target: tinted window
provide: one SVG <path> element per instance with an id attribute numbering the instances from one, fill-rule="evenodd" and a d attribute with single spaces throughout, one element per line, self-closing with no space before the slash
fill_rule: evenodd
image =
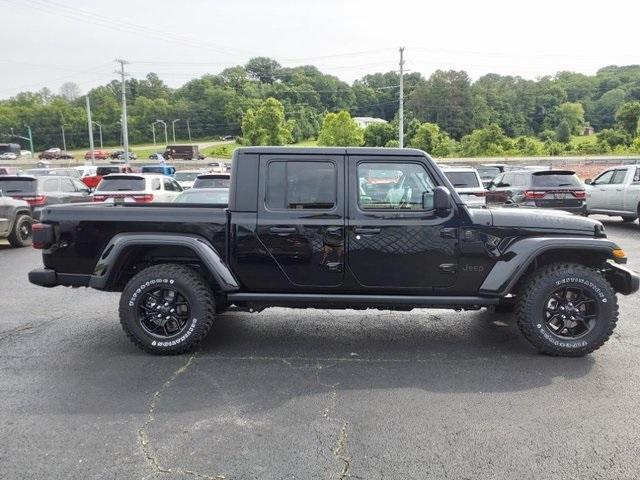
<path id="1" fill-rule="evenodd" d="M 500 184 L 496 185 L 499 187 L 508 187 L 512 185 L 513 179 L 513 174 L 504 174 L 502 178 Z"/>
<path id="2" fill-rule="evenodd" d="M 145 180 L 141 178 L 137 178 L 103 178 L 102 180 L 96 189 L 96 191 L 145 191 Z"/>
<path id="3" fill-rule="evenodd" d="M 553 187 L 582 186 L 575 174 L 533 174 L 533 186 L 538 187 Z"/>
<path id="4" fill-rule="evenodd" d="M 37 180 L 30 178 L 23 179 L 0 179 L 0 189 L 3 193 L 7 195 L 14 194 L 31 194 L 36 192 Z"/>
<path id="5" fill-rule="evenodd" d="M 452 172 L 445 170 L 444 171 L 445 174 L 455 188 L 472 188 L 480 186 L 477 176 L 475 172 Z"/>
<path id="6" fill-rule="evenodd" d="M 199 174 L 198 172 L 176 172 L 174 178 L 178 181 L 193 181 L 196 179 Z"/>
<path id="7" fill-rule="evenodd" d="M 58 179 L 50 178 L 52 179 L 46 179 L 42 181 L 42 191 L 45 192 L 54 192 L 59 191 L 59 183 Z"/>
<path id="8" fill-rule="evenodd" d="M 620 170 L 615 170 L 613 177 L 612 176 L 611 184 L 623 184 L 626 177 L 627 171 L 626 169 L 618 169 Z"/>
<path id="9" fill-rule="evenodd" d="M 169 169 L 167 169 L 163 167 L 160 166 L 156 167 L 142 167 L 142 172 L 146 173 L 150 173 L 165 174 L 165 172 Z"/>
<path id="10" fill-rule="evenodd" d="M 595 185 L 609 184 L 612 178 L 615 171 L 613 169 L 602 174 L 598 177 L 597 177 L 593 183 Z"/>
<path id="11" fill-rule="evenodd" d="M 514 174 L 513 177 L 513 186 L 522 187 L 527 186 L 527 175 L 523 174 Z"/>
<path id="12" fill-rule="evenodd" d="M 197 178 L 194 183 L 194 188 L 230 188 L 230 178 L 227 176 L 224 177 L 207 177 Z"/>
<path id="13" fill-rule="evenodd" d="M 105 176 L 109 174 L 116 173 L 120 173 L 120 168 L 118 167 L 98 167 L 96 171 L 98 176 Z"/>
<path id="14" fill-rule="evenodd" d="M 496 167 L 478 167 L 477 170 L 482 179 L 491 179 L 498 175 L 500 173 L 500 169 Z"/>
<path id="15" fill-rule="evenodd" d="M 418 164 L 384 163 L 360 163 L 358 167 L 358 200 L 360 208 L 364 210 L 385 209 L 431 210 L 433 203 L 433 192 L 434 184 L 423 166 Z M 423 208 L 423 195 L 425 199 L 425 205 Z"/>
<path id="16" fill-rule="evenodd" d="M 168 178 L 163 178 L 164 184 L 164 189 L 167 191 L 179 191 L 181 190 L 179 186 L 172 181 L 172 180 Z"/>
<path id="17" fill-rule="evenodd" d="M 640 183 L 640 167 L 637 167 L 634 174 L 633 183 Z"/>
<path id="18" fill-rule="evenodd" d="M 335 164 L 328 162 L 292 162 L 269 162 L 267 177 L 267 196 L 266 203 L 269 208 L 276 209 L 330 209 L 335 206 L 336 200 L 337 175 Z"/>

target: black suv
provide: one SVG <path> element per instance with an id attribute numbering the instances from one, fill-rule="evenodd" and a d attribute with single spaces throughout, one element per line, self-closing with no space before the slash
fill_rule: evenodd
<path id="1" fill-rule="evenodd" d="M 538 171 L 521 170 L 505 172 L 497 176 L 488 186 L 488 191 L 486 195 L 486 205 L 525 206 L 562 210 L 578 214 L 584 214 L 586 210 L 586 193 L 585 188 L 573 171 L 565 170 L 546 170 Z"/>

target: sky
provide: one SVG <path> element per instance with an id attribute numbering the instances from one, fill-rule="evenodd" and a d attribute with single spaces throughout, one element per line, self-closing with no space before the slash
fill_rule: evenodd
<path id="1" fill-rule="evenodd" d="M 285 66 L 311 64 L 348 82 L 370 73 L 398 69 L 398 47 L 405 46 L 405 69 L 428 76 L 437 69 L 465 70 L 475 79 L 486 73 L 517 75 L 532 79 L 564 70 L 593 74 L 602 66 L 640 64 L 637 23 L 640 12 L 640 1 L 577 2 L 541 0 L 535 2 L 486 0 L 482 1 L 458 1 L 300 0 L 108 0 L 0 0 L 2 18 L 0 60 L 0 98 L 7 98 L 21 91 L 36 91 L 45 86 L 57 93 L 61 83 L 75 81 L 83 92 L 116 78 L 116 58 L 128 59 L 127 71 L 139 79 L 152 70 L 173 88 L 206 73 L 218 73 L 226 67 L 245 63 L 252 56 L 270 56 Z"/>

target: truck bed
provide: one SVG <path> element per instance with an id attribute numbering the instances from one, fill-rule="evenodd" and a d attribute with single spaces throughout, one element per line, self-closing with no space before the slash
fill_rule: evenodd
<path id="1" fill-rule="evenodd" d="M 127 203 L 123 204 L 103 203 L 90 203 L 47 207 L 42 211 L 41 222 L 57 224 L 59 237 L 68 247 L 57 250 L 54 254 L 44 251 L 43 256 L 45 267 L 73 273 L 92 273 L 97 261 L 110 239 L 117 234 L 127 232 L 192 233 L 207 239 L 221 253 L 225 252 L 226 238 L 227 210 L 225 205 L 215 206 L 208 205 L 151 203 L 145 204 Z"/>

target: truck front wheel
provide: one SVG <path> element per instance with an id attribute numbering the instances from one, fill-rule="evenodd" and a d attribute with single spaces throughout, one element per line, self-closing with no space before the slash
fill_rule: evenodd
<path id="1" fill-rule="evenodd" d="M 530 343 L 543 353 L 551 355 L 577 357 L 593 352 L 607 341 L 615 328 L 618 316 L 618 306 L 614 290 L 604 277 L 594 270 L 580 264 L 551 264 L 541 268 L 532 274 L 525 284 L 522 293 L 518 298 L 516 309 L 519 328 Z"/>
<path id="2" fill-rule="evenodd" d="M 144 269 L 129 281 L 122 293 L 119 309 L 120 319 L 124 331 L 135 345 L 148 353 L 164 355 L 179 354 L 194 350 L 207 335 L 213 323 L 215 311 L 214 295 L 204 279 L 192 269 L 183 265 L 169 264 L 161 264 Z"/>

